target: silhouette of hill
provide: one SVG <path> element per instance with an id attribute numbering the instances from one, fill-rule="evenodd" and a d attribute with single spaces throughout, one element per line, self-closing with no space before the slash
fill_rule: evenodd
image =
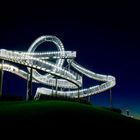
<path id="1" fill-rule="evenodd" d="M 81 131 L 85 132 L 88 131 L 107 130 L 107 131 L 111 130 L 115 130 L 120 131 L 126 129 L 135 129 L 139 127 L 140 127 L 140 121 L 135 119 L 124 116 L 117 110 L 116 112 L 110 109 L 102 107 L 97 107 L 93 106 L 93 105 L 70 101 L 58 100 L 40 100 L 36 101 L 1 101 L 0 104 L 0 123 L 1 129 L 6 130 L 7 130 L 7 128 L 11 130 L 24 130 L 37 131 L 38 133 L 45 130 L 62 131 Z"/>

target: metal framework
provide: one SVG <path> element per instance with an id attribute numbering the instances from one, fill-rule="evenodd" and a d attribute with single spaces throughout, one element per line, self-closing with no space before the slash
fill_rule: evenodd
<path id="1" fill-rule="evenodd" d="M 116 82 L 115 77 L 110 75 L 106 75 L 95 73 L 85 68 L 73 60 L 76 56 L 76 52 L 74 51 L 65 51 L 64 47 L 61 41 L 55 36 L 51 36 L 47 35 L 48 36 L 42 36 L 38 38 L 32 43 L 27 52 L 16 51 L 12 51 L 3 49 L 0 49 L 0 59 L 2 60 L 6 60 L 3 64 L 3 61 L 0 65 L 0 69 L 2 70 L 11 72 L 27 80 L 28 83 L 29 77 L 32 82 L 41 83 L 45 85 L 50 86 L 50 88 L 43 87 L 37 88 L 36 93 L 34 97 L 34 99 L 39 99 L 40 95 L 43 94 L 47 95 L 51 95 L 54 93 L 61 96 L 68 96 L 73 98 L 77 98 L 89 96 L 99 93 L 103 92 L 110 89 L 115 86 Z M 35 52 L 36 48 L 41 44 L 45 42 L 51 42 L 55 44 L 58 50 L 59 51 L 53 52 Z M 103 83 L 99 85 L 94 85 L 88 88 L 84 88 L 83 83 L 83 75 L 95 80 L 102 81 Z M 21 64 L 27 67 L 27 71 L 21 69 L 11 64 L 7 63 L 6 64 L 7 61 L 9 62 L 13 62 L 19 64 Z M 43 75 L 36 70 L 40 70 L 47 73 Z M 64 64 L 65 60 L 68 64 L 68 67 L 65 67 Z M 56 64 L 55 62 L 51 60 L 56 60 Z M 31 82 L 30 83 L 30 88 L 32 88 L 31 86 Z M 30 92 L 30 97 L 32 93 Z"/>

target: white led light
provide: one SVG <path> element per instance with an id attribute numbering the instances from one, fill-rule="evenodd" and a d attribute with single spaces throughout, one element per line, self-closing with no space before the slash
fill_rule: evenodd
<path id="1" fill-rule="evenodd" d="M 74 97 L 77 98 L 78 96 L 80 97 L 84 97 L 92 95 L 103 92 L 115 86 L 116 82 L 115 77 L 108 75 L 98 74 L 91 71 L 81 66 L 73 60 L 76 56 L 76 52 L 74 51 L 65 51 L 62 43 L 57 37 L 53 36 L 41 36 L 34 41 L 30 47 L 29 46 L 28 52 L 12 51 L 7 50 L 3 49 L 0 50 L 0 59 L 1 59 L 25 65 L 25 66 L 34 68 L 33 73 L 33 82 L 41 83 L 45 85 L 54 86 L 56 86 L 56 78 L 53 76 L 57 76 L 57 85 L 58 87 L 67 89 L 69 89 L 65 91 L 61 90 L 58 90 L 57 93 L 58 95 Z M 3 63 L 5 64 L 0 64 L 0 68 L 3 68 L 3 70 L 11 72 L 25 79 L 27 79 L 27 72 L 24 71 L 12 65 Z M 58 50 L 59 51 L 47 52 L 35 52 L 36 48 L 41 44 L 44 42 L 53 42 L 56 46 Z M 78 90 L 78 87 L 82 87 L 83 83 L 83 81 L 82 76 L 78 74 L 79 73 L 88 77 L 94 80 L 102 81 L 103 83 L 99 85 L 92 86 L 88 88 L 85 88 Z M 39 98 L 41 94 L 53 95 L 52 94 L 52 92 L 56 93 L 55 89 L 42 88 L 38 88 L 36 92 L 35 98 Z M 78 73 L 70 69 L 63 66 L 65 60 L 67 60 L 68 65 L 69 65 L 75 69 Z M 38 70 L 37 69 L 46 72 L 45 76 L 36 71 Z M 50 61 L 53 59 L 57 60 L 56 61 L 56 63 Z"/>

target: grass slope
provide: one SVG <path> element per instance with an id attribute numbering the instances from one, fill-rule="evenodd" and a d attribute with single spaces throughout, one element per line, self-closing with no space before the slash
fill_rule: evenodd
<path id="1" fill-rule="evenodd" d="M 72 128 L 84 130 L 85 129 L 90 129 L 90 130 L 107 128 L 114 129 L 114 128 L 121 129 L 129 128 L 134 129 L 132 128 L 140 127 L 140 121 L 130 118 L 124 116 L 118 113 L 113 112 L 107 109 L 100 107 L 93 107 L 93 106 L 80 103 L 73 102 L 67 101 L 52 101 L 54 100 L 48 101 L 41 100 L 39 101 L 31 101 L 27 102 L 23 101 L 4 101 L 0 102 L 0 124 L 1 128 L 12 128 L 27 129 L 27 128 L 36 130 L 37 129 L 47 129 Z"/>

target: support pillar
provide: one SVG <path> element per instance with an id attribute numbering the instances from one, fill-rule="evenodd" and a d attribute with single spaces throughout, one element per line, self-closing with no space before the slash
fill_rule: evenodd
<path id="1" fill-rule="evenodd" d="M 28 87 L 29 85 L 29 89 L 28 92 L 29 90 L 28 94 L 29 100 L 32 100 L 33 99 L 32 90 L 32 76 L 33 68 L 30 68 L 30 75 L 29 79 L 29 83 Z"/>
<path id="2" fill-rule="evenodd" d="M 112 108 L 112 89 L 110 89 L 110 100 L 109 98 L 110 102 L 110 108 Z"/>
<path id="3" fill-rule="evenodd" d="M 88 98 L 88 102 L 92 101 L 91 100 L 91 95 L 89 95 Z"/>
<path id="4" fill-rule="evenodd" d="M 55 84 L 56 88 L 55 91 L 56 89 L 55 93 L 57 97 L 57 95 L 58 88 L 57 81 L 58 80 L 56 76 L 56 83 Z"/>
<path id="5" fill-rule="evenodd" d="M 29 97 L 28 92 L 29 94 L 29 73 L 27 73 L 27 83 L 26 87 L 27 85 L 26 90 L 26 101 L 28 101 Z"/>
<path id="6" fill-rule="evenodd" d="M 68 65 L 68 70 L 70 73 L 71 63 L 72 62 L 69 62 Z M 70 88 L 69 86 L 69 90 L 70 92 Z"/>
<path id="7" fill-rule="evenodd" d="M 52 97 L 53 95 L 53 91 L 54 93 L 53 85 L 52 87 Z"/>
<path id="8" fill-rule="evenodd" d="M 78 100 L 80 97 L 79 86 L 78 87 Z"/>
<path id="9" fill-rule="evenodd" d="M 0 97 L 2 97 L 3 93 L 2 94 L 3 86 L 3 77 L 4 73 L 3 70 L 3 66 L 4 60 L 1 60 L 1 64 L 0 73 Z"/>

